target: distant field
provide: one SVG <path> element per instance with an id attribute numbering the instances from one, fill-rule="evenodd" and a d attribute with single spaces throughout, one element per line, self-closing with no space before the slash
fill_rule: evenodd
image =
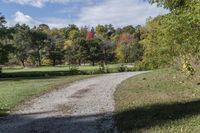
<path id="1" fill-rule="evenodd" d="M 115 94 L 116 107 L 117 113 L 115 117 L 117 122 L 117 125 L 121 132 L 126 133 L 200 133 L 200 83 L 199 79 L 195 80 L 187 77 L 183 74 L 174 70 L 168 69 L 158 70 L 144 74 L 136 76 L 125 81 L 119 86 Z"/>
<path id="2" fill-rule="evenodd" d="M 62 87 L 65 85 L 67 85 L 72 82 L 75 81 L 91 77 L 93 76 L 79 75 L 81 76 L 72 76 L 56 77 L 46 78 L 22 79 L 18 78 L 12 79 L 0 80 L 0 116 L 5 115 L 7 111 L 9 111 L 11 110 L 22 102 L 23 102 L 34 96 L 39 95 L 46 92 L 57 88 Z"/>

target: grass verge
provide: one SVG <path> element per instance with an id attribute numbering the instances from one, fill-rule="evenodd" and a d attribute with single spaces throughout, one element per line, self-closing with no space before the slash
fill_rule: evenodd
<path id="1" fill-rule="evenodd" d="M 200 88 L 199 84 L 197 80 L 190 79 L 180 72 L 170 69 L 163 69 L 136 76 L 129 79 L 123 82 L 118 88 L 115 94 L 116 108 L 116 113 L 115 117 L 116 123 L 120 131 L 124 133 L 200 133 Z"/>
<path id="2" fill-rule="evenodd" d="M 0 81 L 0 116 L 3 116 L 7 114 L 7 112 L 11 110 L 21 103 L 27 100 L 28 100 L 34 96 L 38 96 L 54 89 L 60 88 L 71 83 L 75 81 L 80 80 L 91 77 L 94 77 L 91 75 L 81 75 L 79 76 L 75 76 L 55 77 L 43 78 L 25 79 L 16 78 L 14 79 L 8 79 Z"/>

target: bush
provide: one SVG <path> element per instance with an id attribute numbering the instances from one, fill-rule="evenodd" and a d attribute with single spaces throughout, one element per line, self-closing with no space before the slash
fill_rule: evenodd
<path id="1" fill-rule="evenodd" d="M 96 71 L 99 73 L 110 73 L 109 67 L 106 65 L 101 64 L 98 70 Z"/>
<path id="2" fill-rule="evenodd" d="M 198 77 L 200 72 L 199 69 L 200 69 L 200 65 L 198 57 L 188 54 L 189 55 L 184 55 L 176 58 L 174 62 L 176 62 L 173 65 L 176 69 L 180 70 L 186 74 L 188 76 L 192 76 L 196 77 L 194 76 Z"/>
<path id="3" fill-rule="evenodd" d="M 122 65 L 120 65 L 119 69 L 118 67 L 118 72 L 124 72 L 128 71 L 127 65 L 126 67 L 123 63 Z"/>
<path id="4" fill-rule="evenodd" d="M 77 66 L 73 66 L 69 68 L 69 74 L 74 75 L 81 73 L 80 72 L 78 67 Z"/>

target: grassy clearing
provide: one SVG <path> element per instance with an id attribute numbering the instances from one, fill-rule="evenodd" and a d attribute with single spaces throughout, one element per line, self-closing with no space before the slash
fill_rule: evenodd
<path id="1" fill-rule="evenodd" d="M 91 77 L 93 76 L 82 75 L 79 76 L 75 76 L 57 77 L 48 78 L 22 79 L 18 78 L 14 79 L 9 79 L 0 81 L 0 116 L 5 115 L 7 111 L 9 111 L 11 110 L 22 102 L 23 102 L 34 96 L 40 95 L 46 92 L 54 89 L 59 88 L 72 82 L 75 81 Z"/>
<path id="2" fill-rule="evenodd" d="M 5 67 L 3 68 L 3 72 L 0 76 L 0 78 L 8 78 L 25 77 L 40 77 L 57 76 L 62 76 L 79 75 L 85 75 L 96 74 L 107 73 L 122 72 L 121 64 L 109 64 L 111 65 L 107 65 L 106 69 L 104 70 L 101 68 L 100 70 L 100 66 L 81 66 L 77 68 L 70 69 L 69 66 L 58 66 L 54 67 L 50 66 L 45 66 L 33 68 L 11 67 L 12 68 Z M 133 69 L 130 64 L 127 64 L 127 66 L 130 66 L 124 71 L 132 71 Z"/>
<path id="3" fill-rule="evenodd" d="M 163 70 L 159 70 L 136 76 L 125 81 L 119 86 L 115 94 L 116 106 L 117 113 L 116 114 L 116 119 L 117 125 L 120 131 L 126 133 L 189 133 L 200 133 L 200 87 L 198 79 L 197 80 L 189 79 L 184 75 L 180 72 L 174 70 L 168 69 Z"/>

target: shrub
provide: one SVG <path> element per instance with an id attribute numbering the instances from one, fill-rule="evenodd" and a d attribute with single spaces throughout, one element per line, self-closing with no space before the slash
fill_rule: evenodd
<path id="1" fill-rule="evenodd" d="M 118 72 L 126 72 L 128 70 L 127 66 L 126 66 L 124 64 L 120 65 L 120 67 L 118 68 Z"/>
<path id="2" fill-rule="evenodd" d="M 199 74 L 199 67 L 200 69 L 199 59 L 197 57 L 190 55 L 185 55 L 183 56 L 177 57 L 174 62 L 175 62 L 174 65 L 175 68 L 182 71 L 183 72 L 187 75 L 190 76 L 194 76 Z"/>
<path id="3" fill-rule="evenodd" d="M 78 66 L 71 66 L 69 69 L 69 74 L 74 75 L 75 75 L 80 73 Z"/>

